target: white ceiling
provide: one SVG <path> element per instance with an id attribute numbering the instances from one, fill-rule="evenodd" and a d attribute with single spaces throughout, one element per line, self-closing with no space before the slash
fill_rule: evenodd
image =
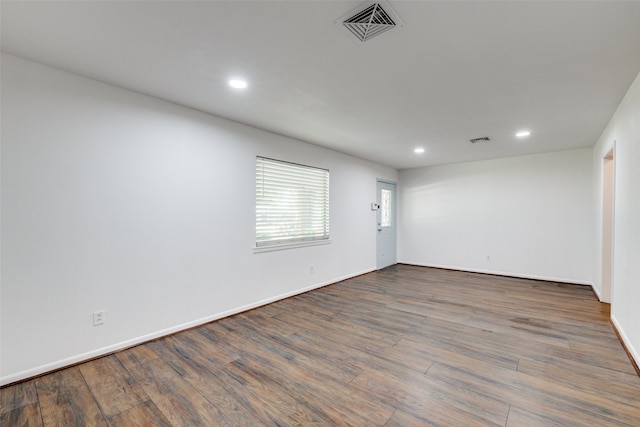
<path id="1" fill-rule="evenodd" d="M 640 2 L 523 2 L 447 2 L 393 1 L 389 3 L 405 24 L 362 44 L 335 20 L 366 2 L 359 1 L 73 2 L 1 2 L 2 51 L 241 122 L 398 168 L 476 160 L 593 146 L 640 68 Z M 244 76 L 251 86 L 241 93 L 226 86 L 231 76 Z M 529 139 L 517 140 L 514 132 L 525 128 L 533 131 Z M 469 138 L 491 136 L 491 143 L 469 144 Z M 422 156 L 412 153 L 417 145 L 427 150 Z"/>

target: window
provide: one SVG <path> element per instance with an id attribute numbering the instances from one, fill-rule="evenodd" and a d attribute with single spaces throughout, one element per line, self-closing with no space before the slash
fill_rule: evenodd
<path id="1" fill-rule="evenodd" d="M 329 240 L 329 171 L 327 170 L 259 157 L 256 157 L 256 247 L 325 240 Z"/>
<path id="2" fill-rule="evenodd" d="M 381 189 L 381 203 L 380 207 L 381 215 L 381 227 L 388 227 L 392 225 L 391 221 L 392 221 L 391 215 L 392 191 L 387 189 Z"/>

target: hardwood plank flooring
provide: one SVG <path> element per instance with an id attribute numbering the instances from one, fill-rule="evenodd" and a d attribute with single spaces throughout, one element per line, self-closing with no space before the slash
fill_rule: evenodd
<path id="1" fill-rule="evenodd" d="M 63 426 L 103 426 L 107 425 L 94 397 L 88 387 L 77 366 L 40 377 L 35 380 L 39 404 L 41 411 L 44 425 Z"/>
<path id="2" fill-rule="evenodd" d="M 108 356 L 85 363 L 79 366 L 79 368 L 92 394 L 95 398 L 102 412 L 105 417 L 110 417 L 124 411 L 132 408 L 141 404 L 149 399 L 140 386 L 133 378 L 131 374 L 125 369 L 117 358 L 113 356 Z"/>
<path id="3" fill-rule="evenodd" d="M 640 426 L 640 380 L 609 322 L 609 309 L 598 302 L 589 287 L 401 265 L 345 281 L 53 373 L 0 389 L 0 426 L 278 426 L 461 426 Z"/>
<path id="4" fill-rule="evenodd" d="M 148 401 L 137 406 L 119 413 L 108 419 L 109 426 L 114 427 L 171 427 L 172 425 L 160 411 L 153 402 Z"/>
<path id="5" fill-rule="evenodd" d="M 42 417 L 38 403 L 34 403 L 21 406 L 22 407 L 3 413 L 0 417 L 0 426 L 42 426 Z"/>

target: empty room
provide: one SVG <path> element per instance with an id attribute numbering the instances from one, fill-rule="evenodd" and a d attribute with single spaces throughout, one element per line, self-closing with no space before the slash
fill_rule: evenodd
<path id="1" fill-rule="evenodd" d="M 4 1 L 0 1 L 0 426 L 639 426 L 640 421 L 640 1 Z"/>

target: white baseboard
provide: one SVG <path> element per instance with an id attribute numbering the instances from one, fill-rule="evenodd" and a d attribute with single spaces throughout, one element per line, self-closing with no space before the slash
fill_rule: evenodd
<path id="1" fill-rule="evenodd" d="M 456 266 L 447 265 L 429 264 L 409 262 L 399 262 L 404 264 L 436 268 L 460 271 L 478 273 L 502 276 L 519 278 L 537 280 L 555 282 L 590 286 L 594 287 L 591 282 L 572 279 L 553 277 L 533 275 L 508 272 L 483 269 L 478 269 Z"/>
<path id="2" fill-rule="evenodd" d="M 636 364 L 636 366 L 640 366 L 640 354 L 636 348 L 635 349 L 624 330 L 615 317 L 612 313 L 610 318 L 616 329 L 624 345 L 634 360 Z"/>
<path id="3" fill-rule="evenodd" d="M 12 374 L 0 377 L 0 387 L 9 384 L 30 378 L 73 365 L 135 346 L 149 341 L 192 328 L 217 320 L 262 306 L 297 295 L 345 280 L 375 271 L 375 269 L 370 269 L 359 272 L 316 284 L 249 304 L 236 308 L 188 322 L 172 327 L 90 351 Z"/>
<path id="4" fill-rule="evenodd" d="M 601 294 L 598 288 L 593 284 L 592 283 L 591 287 L 599 302 L 603 302 Z"/>

